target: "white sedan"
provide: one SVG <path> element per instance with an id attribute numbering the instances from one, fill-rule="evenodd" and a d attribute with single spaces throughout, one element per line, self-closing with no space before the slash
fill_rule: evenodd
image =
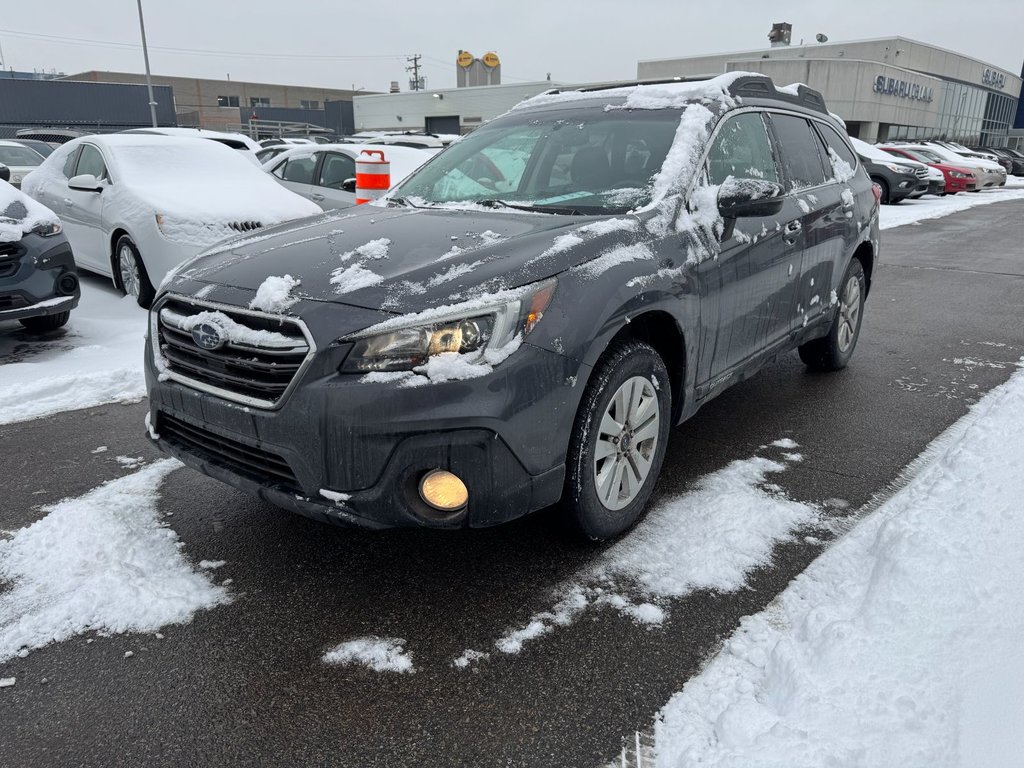
<path id="1" fill-rule="evenodd" d="M 16 188 L 20 187 L 23 177 L 43 163 L 44 157 L 37 152 L 15 141 L 0 140 L 0 164 L 6 165 L 10 170 L 10 176 L 9 183 Z"/>
<path id="2" fill-rule="evenodd" d="M 115 285 L 147 308 L 154 296 L 155 288 L 168 271 L 221 239 L 322 212 L 318 206 L 282 188 L 238 152 L 216 142 L 193 138 L 146 135 L 111 134 L 82 137 L 64 144 L 23 180 L 22 191 L 59 214 L 79 267 L 111 277 Z"/>
<path id="3" fill-rule="evenodd" d="M 355 160 L 364 150 L 383 151 L 386 159 L 390 164 L 390 182 L 393 187 L 431 158 L 431 154 L 420 149 L 379 145 L 343 144 L 317 144 L 292 147 L 264 163 L 263 168 L 288 189 L 312 201 L 325 210 L 350 207 L 356 205 L 355 186 Z"/>

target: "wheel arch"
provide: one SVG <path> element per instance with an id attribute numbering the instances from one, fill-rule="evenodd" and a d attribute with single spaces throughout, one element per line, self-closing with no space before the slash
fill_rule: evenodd
<path id="1" fill-rule="evenodd" d="M 122 236 L 127 236 L 131 238 L 130 234 L 123 226 L 117 226 L 112 231 L 109 240 L 109 260 L 115 286 L 120 290 L 124 290 L 120 276 L 120 271 L 117 264 L 117 256 L 116 249 L 117 243 Z M 133 243 L 135 238 L 132 238 Z"/>
<path id="2" fill-rule="evenodd" d="M 633 339 L 644 342 L 652 346 L 665 363 L 671 384 L 672 418 L 673 424 L 677 422 L 683 408 L 686 365 L 686 354 L 685 337 L 676 320 L 669 312 L 662 310 L 652 310 L 630 318 L 617 332 L 610 337 L 601 352 L 601 356 L 616 341 L 622 339 Z"/>

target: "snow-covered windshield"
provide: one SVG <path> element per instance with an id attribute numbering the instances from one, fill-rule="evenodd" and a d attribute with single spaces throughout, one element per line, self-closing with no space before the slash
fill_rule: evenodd
<path id="1" fill-rule="evenodd" d="M 545 211 L 596 214 L 624 212 L 645 205 L 651 198 L 652 180 L 662 166 L 679 124 L 681 110 L 567 110 L 549 112 L 512 114 L 464 137 L 397 188 L 393 195 L 417 206 L 459 203 L 506 203 Z"/>

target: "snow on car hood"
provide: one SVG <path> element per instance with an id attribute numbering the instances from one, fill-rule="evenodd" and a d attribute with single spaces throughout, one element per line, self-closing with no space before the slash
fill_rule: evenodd
<path id="1" fill-rule="evenodd" d="M 417 312 L 499 290 L 515 288 L 554 275 L 576 265 L 625 258 L 619 251 L 636 243 L 643 233 L 636 217 L 601 218 L 494 211 L 359 206 L 356 211 L 337 211 L 224 243 L 186 263 L 167 283 L 171 290 L 178 290 L 173 281 L 221 284 L 256 292 L 269 276 L 288 274 L 294 286 L 292 296 L 402 313 Z"/>
<path id="2" fill-rule="evenodd" d="M 50 209 L 33 200 L 6 182 L 0 180 L 0 242 L 17 242 L 25 234 L 42 225 L 59 224 L 59 219 Z"/>

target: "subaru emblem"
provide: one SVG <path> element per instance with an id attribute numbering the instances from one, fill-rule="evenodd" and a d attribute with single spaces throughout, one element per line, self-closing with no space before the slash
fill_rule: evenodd
<path id="1" fill-rule="evenodd" d="M 223 346 L 226 342 L 222 329 L 214 323 L 208 322 L 203 322 L 193 327 L 191 334 L 196 345 L 206 350 L 216 350 Z"/>

